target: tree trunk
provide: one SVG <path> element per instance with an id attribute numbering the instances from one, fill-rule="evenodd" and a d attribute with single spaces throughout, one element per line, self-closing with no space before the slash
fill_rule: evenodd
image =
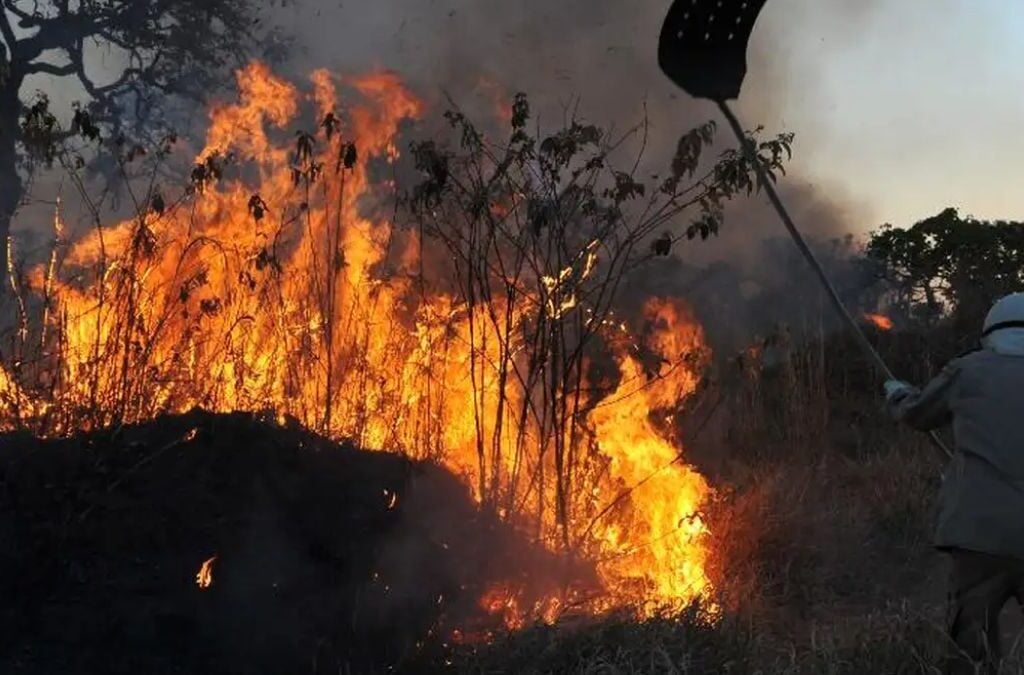
<path id="1" fill-rule="evenodd" d="M 6 277 L 8 265 L 7 257 L 8 251 L 7 244 L 13 218 L 23 195 L 23 183 L 18 171 L 17 145 L 20 132 L 19 121 L 21 106 L 19 94 L 23 77 L 12 71 L 6 81 L 0 82 L 0 273 Z M 6 282 L 0 285 L 0 298 L 4 297 L 9 289 Z"/>

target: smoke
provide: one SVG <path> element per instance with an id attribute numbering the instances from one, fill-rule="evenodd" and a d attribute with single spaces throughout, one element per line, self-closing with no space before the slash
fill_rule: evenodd
<path id="1" fill-rule="evenodd" d="M 680 134 L 710 119 L 719 121 L 718 150 L 736 145 L 714 106 L 678 91 L 662 74 L 656 64 L 657 38 L 670 2 L 666 0 L 642 0 L 626 3 L 609 0 L 430 0 L 352 0 L 342 3 L 308 3 L 284 19 L 286 29 L 298 36 L 299 48 L 292 61 L 293 75 L 301 77 L 313 67 L 327 67 L 342 73 L 378 68 L 395 70 L 420 94 L 436 104 L 430 114 L 439 115 L 447 94 L 466 110 L 487 112 L 492 89 L 480 83 L 496 83 L 505 93 L 526 92 L 542 127 L 554 128 L 574 113 L 603 127 L 624 130 L 647 118 L 650 132 L 643 169 L 651 174 L 665 171 Z M 784 114 L 792 100 L 812 95 L 828 77 L 812 46 L 818 33 L 845 34 L 854 42 L 858 30 L 884 3 L 880 0 L 856 3 L 778 0 L 765 6 L 748 50 L 749 72 L 737 110 L 748 127 L 765 126 L 764 133 L 795 132 L 793 169 L 780 183 L 780 190 L 798 225 L 811 239 L 826 242 L 865 228 L 865 207 L 848 199 L 835 185 L 820 185 L 800 164 L 801 151 L 809 149 L 799 129 L 788 128 Z M 684 294 L 695 282 L 705 290 L 723 284 L 735 300 L 735 312 L 704 312 L 703 320 L 729 325 L 730 343 L 740 342 L 772 321 L 742 307 L 753 300 L 751 288 L 778 287 L 805 280 L 801 263 L 777 257 L 786 250 L 767 242 L 783 234 L 779 221 L 761 196 L 739 199 L 728 208 L 725 226 L 716 238 L 680 245 L 672 263 L 656 267 L 632 283 L 626 293 Z M 842 49 L 845 45 L 832 41 L 820 51 Z M 711 269 L 712 279 L 701 279 Z"/>
<path id="2" fill-rule="evenodd" d="M 584 594 L 601 592 L 595 569 L 577 557 L 555 554 L 529 542 L 528 536 L 500 521 L 490 509 L 481 509 L 471 498 L 463 481 L 444 469 L 427 464 L 416 467 L 410 474 L 408 489 L 402 496 L 402 519 L 378 549 L 376 571 L 387 586 L 387 596 L 362 609 L 366 620 L 388 633 L 397 632 L 403 620 L 416 622 L 424 617 L 438 617 L 438 627 L 468 631 L 505 629 L 505 620 L 511 623 L 531 617 L 534 608 L 550 607 L 545 601 L 562 597 L 567 589 Z M 407 629 L 408 635 L 416 635 L 416 629 Z"/>
<path id="3" fill-rule="evenodd" d="M 611 0 L 567 0 L 557 3 L 529 0 L 352 0 L 343 3 L 306 1 L 284 20 L 285 29 L 297 36 L 298 49 L 292 61 L 293 75 L 302 76 L 313 67 L 327 67 L 343 73 L 383 67 L 397 71 L 420 93 L 436 100 L 444 90 L 462 105 L 488 93 L 479 86 L 483 77 L 509 92 L 526 91 L 543 124 L 556 125 L 573 109 L 593 123 L 624 129 L 647 116 L 651 126 L 650 163 L 664 165 L 678 138 L 687 129 L 709 119 L 721 120 L 712 104 L 694 100 L 678 90 L 660 73 L 656 63 L 657 40 L 669 1 L 645 0 L 625 4 Z M 795 131 L 799 161 L 800 129 L 787 129 L 783 103 L 810 95 L 826 75 L 816 59 L 799 60 L 797 46 L 815 42 L 822 20 L 843 25 L 851 37 L 880 3 L 809 3 L 805 0 L 778 0 L 765 7 L 749 48 L 750 71 L 738 109 L 749 126 L 765 125 L 767 133 Z M 837 221 L 847 216 L 849 208 L 837 194 Z M 810 225 L 814 231 L 836 232 L 836 222 Z M 786 182 L 798 185 L 810 182 L 797 174 Z M 721 128 L 723 143 L 735 144 Z M 829 43 L 829 51 L 843 46 Z"/>
<path id="4" fill-rule="evenodd" d="M 295 48 L 285 74 L 301 80 L 313 69 L 324 67 L 345 75 L 379 68 L 397 71 L 416 92 L 435 103 L 432 114 L 440 115 L 446 93 L 471 112 L 490 113 L 496 92 L 526 92 L 542 126 L 556 127 L 574 112 L 599 125 L 624 131 L 646 117 L 651 127 L 645 169 L 664 171 L 680 134 L 709 119 L 721 121 L 714 107 L 678 91 L 660 72 L 656 63 L 657 38 L 670 0 L 639 0 L 627 3 L 610 0 L 372 0 L 294 0 L 283 7 L 268 9 L 282 33 L 293 36 Z M 864 205 L 852 204 L 832 186 L 815 188 L 812 176 L 800 175 L 801 156 L 810 153 L 802 130 L 787 127 L 784 102 L 806 98 L 823 85 L 827 74 L 812 46 L 819 34 L 828 33 L 831 42 L 820 51 L 843 49 L 834 36 L 847 34 L 852 42 L 858 31 L 886 2 L 879 0 L 850 3 L 839 0 L 772 0 L 762 13 L 749 48 L 750 70 L 738 109 L 748 126 L 764 125 L 766 133 L 796 132 L 794 172 L 785 180 L 788 203 L 797 213 L 812 207 L 814 217 L 799 222 L 811 235 L 825 239 L 863 226 Z M 766 205 L 755 199 L 731 209 L 729 225 L 719 240 L 688 250 L 688 260 L 707 261 L 748 255 L 738 250 L 775 233 L 778 224 L 763 215 Z M 724 126 L 719 127 L 721 147 L 735 145 Z M 193 134 L 202 115 L 190 119 Z M 37 222 L 46 216 L 40 211 L 30 219 Z M 38 194 L 51 192 L 49 183 Z"/>
<path id="5" fill-rule="evenodd" d="M 271 18 L 285 34 L 294 36 L 295 50 L 283 73 L 300 81 L 314 68 L 326 68 L 343 75 L 375 69 L 392 69 L 432 105 L 427 114 L 439 118 L 449 96 L 470 113 L 484 118 L 493 113 L 495 96 L 525 91 L 542 128 L 556 128 L 574 113 L 599 126 L 622 131 L 647 118 L 650 127 L 643 172 L 664 173 L 680 134 L 710 119 L 719 121 L 719 150 L 736 145 L 714 106 L 678 91 L 659 71 L 656 61 L 657 40 L 669 0 L 561 0 L 293 0 Z M 854 203 L 835 185 L 822 185 L 800 160 L 812 152 L 817 129 L 789 128 L 785 113 L 793 101 L 812 96 L 826 84 L 828 75 L 820 55 L 844 48 L 833 39 L 838 33 L 855 42 L 857 31 L 887 3 L 881 0 L 851 3 L 840 0 L 772 0 L 763 11 L 748 49 L 750 70 L 737 109 L 748 127 L 765 126 L 765 134 L 795 132 L 793 167 L 779 187 L 800 228 L 812 238 L 825 241 L 868 227 L 866 205 Z M 711 241 L 687 243 L 674 252 L 689 267 L 701 269 L 720 262 L 729 263 L 741 277 L 776 271 L 781 261 L 770 261 L 762 243 L 781 234 L 781 226 L 763 198 L 757 196 L 731 204 L 723 230 Z M 21 223 L 48 223 L 50 205 L 24 210 Z M 691 283 L 689 275 L 636 284 L 665 288 Z M 46 183 L 34 192 L 52 198 L 53 186 Z M 831 35 L 829 44 L 814 48 L 818 34 Z M 205 116 L 192 116 L 193 132 L 197 134 Z M 66 213 L 74 222 L 78 211 L 65 201 Z M 46 228 L 27 228 L 45 238 Z M 683 220 L 673 225 L 679 231 L 688 224 Z M 23 253 L 45 246 L 27 245 Z"/>

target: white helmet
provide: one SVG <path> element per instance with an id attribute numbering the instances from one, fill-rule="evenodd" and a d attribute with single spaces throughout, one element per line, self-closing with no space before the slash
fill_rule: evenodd
<path id="1" fill-rule="evenodd" d="M 1015 327 L 1024 327 L 1024 293 L 1017 292 L 1006 296 L 995 303 L 987 315 L 983 327 L 983 336 L 987 336 L 1000 329 Z"/>

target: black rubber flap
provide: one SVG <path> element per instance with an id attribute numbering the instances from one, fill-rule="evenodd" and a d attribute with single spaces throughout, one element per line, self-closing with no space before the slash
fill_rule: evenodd
<path id="1" fill-rule="evenodd" d="M 720 101 L 738 98 L 747 69 L 746 51 L 754 26 L 766 0 L 675 0 L 666 19 L 660 38 L 658 55 L 660 67 L 670 79 L 692 96 Z"/>

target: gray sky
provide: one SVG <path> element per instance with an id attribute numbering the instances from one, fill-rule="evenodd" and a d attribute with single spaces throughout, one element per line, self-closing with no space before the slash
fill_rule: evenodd
<path id="1" fill-rule="evenodd" d="M 780 120 L 800 137 L 798 165 L 807 177 L 838 188 L 862 205 L 872 222 L 887 221 L 906 225 L 938 211 L 944 205 L 956 206 L 980 218 L 1024 218 L 1024 137 L 1019 130 L 1024 114 L 1024 2 L 1001 0 L 879 0 L 854 24 L 847 24 L 832 7 L 856 0 L 769 0 L 764 19 L 773 28 L 793 20 L 782 68 L 788 75 L 787 95 L 780 103 Z M 811 85 L 801 89 L 801 79 Z"/>

